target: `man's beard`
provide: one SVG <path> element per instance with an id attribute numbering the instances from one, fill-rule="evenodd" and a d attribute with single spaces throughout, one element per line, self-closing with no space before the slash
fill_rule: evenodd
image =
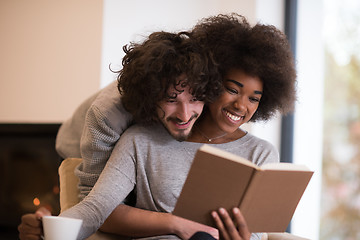
<path id="1" fill-rule="evenodd" d="M 187 134 L 181 134 L 176 136 L 172 135 L 174 139 L 180 142 L 182 142 L 188 139 L 189 135 L 190 134 L 185 135 Z"/>
<path id="2" fill-rule="evenodd" d="M 186 138 L 188 138 L 190 134 L 186 134 L 182 132 L 185 132 L 185 130 L 181 131 L 180 129 L 181 132 L 180 133 L 175 135 L 176 134 L 173 134 L 166 126 L 165 128 L 172 137 L 176 140 L 180 142 L 182 142 L 186 140 L 188 139 Z"/>
<path id="3" fill-rule="evenodd" d="M 176 135 L 169 130 L 166 124 L 164 124 L 165 128 L 172 137 L 176 140 L 180 142 L 187 140 L 189 136 L 191 133 L 191 128 L 190 131 L 187 129 L 180 129 L 176 132 L 179 132 L 179 134 L 176 134 Z M 197 119 L 199 115 L 198 114 L 194 114 L 188 121 L 189 122 L 191 122 L 193 119 Z M 169 118 L 165 120 L 169 121 L 168 122 L 172 121 L 183 122 L 179 119 L 175 119 Z M 184 133 L 187 131 L 189 131 L 189 133 L 187 134 Z"/>

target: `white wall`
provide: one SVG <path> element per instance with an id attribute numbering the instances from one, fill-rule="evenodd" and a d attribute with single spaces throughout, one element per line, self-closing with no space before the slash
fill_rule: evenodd
<path id="1" fill-rule="evenodd" d="M 320 213 L 320 208 L 322 164 L 322 123 L 324 76 L 324 57 L 322 35 L 322 10 L 323 12 L 322 0 L 302 0 L 298 2 L 298 21 L 297 44 L 298 93 L 298 103 L 296 107 L 295 122 L 294 157 L 294 162 L 304 164 L 315 172 L 306 191 L 303 196 L 294 217 L 296 220 L 293 225 L 293 232 L 313 240 L 319 239 Z"/>
<path id="2" fill-rule="evenodd" d="M 60 122 L 69 117 L 77 106 L 88 96 L 99 88 L 101 47 L 102 0 L 67 0 L 55 1 L 39 0 L 11 1 L 0 1 L 0 122 L 35 122 L 39 123 Z"/>
<path id="3" fill-rule="evenodd" d="M 250 22 L 254 22 L 255 18 L 255 1 L 239 0 L 185 0 L 181 1 L 159 0 L 153 0 L 151 1 L 143 0 L 123 1 L 113 0 L 104 0 L 103 44 L 102 49 L 101 82 L 102 87 L 106 85 L 115 79 L 115 75 L 108 70 L 110 63 L 112 68 L 118 69 L 121 68 L 121 60 L 124 55 L 121 47 L 131 41 L 138 41 L 149 35 L 152 32 L 161 30 L 170 31 L 188 30 L 192 27 L 202 18 L 221 13 L 225 13 L 236 12 L 246 16 Z"/>

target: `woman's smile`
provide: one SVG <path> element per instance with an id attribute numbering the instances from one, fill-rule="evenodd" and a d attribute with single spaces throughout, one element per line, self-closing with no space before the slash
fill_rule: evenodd
<path id="1" fill-rule="evenodd" d="M 244 119 L 244 116 L 239 116 L 241 115 L 237 114 L 231 112 L 226 109 L 223 109 L 223 111 L 227 118 L 231 121 L 237 124 L 239 122 Z"/>

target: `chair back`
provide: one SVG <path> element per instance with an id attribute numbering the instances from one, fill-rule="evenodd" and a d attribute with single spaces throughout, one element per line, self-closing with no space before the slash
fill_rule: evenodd
<path id="1" fill-rule="evenodd" d="M 82 159 L 80 158 L 68 158 L 64 160 L 63 160 L 58 170 L 59 175 L 60 189 L 60 211 L 62 212 L 67 209 L 73 206 L 79 202 L 79 196 L 78 198 L 79 193 L 78 186 L 79 181 L 78 177 L 74 174 L 75 168 L 81 163 Z"/>

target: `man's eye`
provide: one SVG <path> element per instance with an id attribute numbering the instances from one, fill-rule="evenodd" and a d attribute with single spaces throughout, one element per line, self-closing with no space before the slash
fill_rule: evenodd
<path id="1" fill-rule="evenodd" d="M 169 103 L 175 103 L 177 101 L 174 99 L 167 99 L 166 102 Z"/>

